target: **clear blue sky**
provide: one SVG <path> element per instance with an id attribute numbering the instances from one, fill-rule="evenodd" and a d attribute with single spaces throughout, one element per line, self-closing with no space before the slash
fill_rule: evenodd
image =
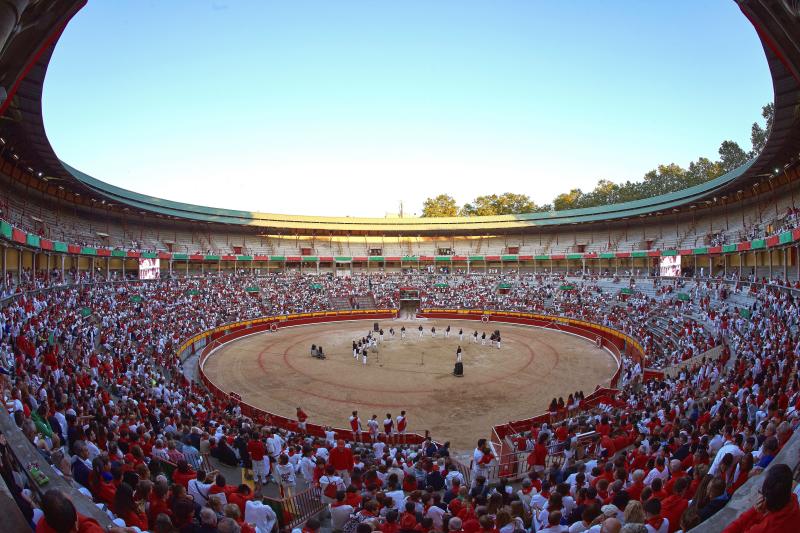
<path id="1" fill-rule="evenodd" d="M 773 96 L 767 64 L 755 32 L 732 0 L 494 1 L 397 1 L 91 0 L 67 28 L 54 53 L 45 83 L 44 114 L 49 139 L 60 158 L 102 180 L 147 194 L 211 206 L 284 213 L 377 216 L 396 211 L 402 199 L 407 213 L 419 212 L 424 197 L 447 192 L 463 203 L 480 194 L 509 191 L 529 194 L 539 204 L 572 187 L 591 189 L 597 179 L 637 179 L 660 163 L 686 164 L 699 156 L 715 157 L 720 141 L 733 138 L 748 150 L 750 126 Z"/>

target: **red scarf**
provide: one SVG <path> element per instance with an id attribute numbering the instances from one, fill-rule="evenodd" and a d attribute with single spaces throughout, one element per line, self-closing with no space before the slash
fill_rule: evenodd
<path id="1" fill-rule="evenodd" d="M 658 515 L 651 518 L 646 521 L 646 524 L 651 526 L 654 530 L 659 531 L 659 530 L 663 523 L 665 519 L 659 515 Z"/>

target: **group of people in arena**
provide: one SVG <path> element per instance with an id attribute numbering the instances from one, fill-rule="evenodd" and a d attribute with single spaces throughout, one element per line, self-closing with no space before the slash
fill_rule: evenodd
<path id="1" fill-rule="evenodd" d="M 446 288 L 433 276 L 400 274 L 348 280 L 352 291 L 367 287 L 376 302 L 394 305 L 397 286 L 420 286 L 424 307 L 505 309 L 543 312 L 588 320 L 623 331 L 643 342 L 647 361 L 624 360 L 622 388 L 613 401 L 587 409 L 577 397 L 556 405 L 548 424 L 536 424 L 515 436 L 514 456 L 525 465 L 526 475 L 520 487 L 494 478 L 502 458 L 485 442 L 479 443 L 466 470 L 451 456 L 449 447 L 430 440 L 421 445 L 407 445 L 402 437 L 409 421 L 388 415 L 390 439 L 355 434 L 351 441 L 336 441 L 332 430 L 322 439 L 306 435 L 301 424 L 292 432 L 243 415 L 236 401 L 219 399 L 186 378 L 174 350 L 187 335 L 227 323 L 266 315 L 329 309 L 326 288 L 340 281 L 281 273 L 259 278 L 217 274 L 205 277 L 119 284 L 74 284 L 76 274 L 47 281 L 35 277 L 9 288 L 0 313 L 0 379 L 5 405 L 19 428 L 57 472 L 127 527 L 163 532 L 272 531 L 279 518 L 261 497 L 265 487 L 273 483 L 289 496 L 300 486 L 318 486 L 334 528 L 349 532 L 477 532 L 686 531 L 719 511 L 744 482 L 769 466 L 800 424 L 799 341 L 800 312 L 794 292 L 778 282 L 739 287 L 708 279 L 683 288 L 691 301 L 678 300 L 674 291 L 635 292 L 624 298 L 595 279 L 578 280 L 573 290 L 561 290 L 558 277 L 529 274 L 506 276 L 453 276 Z M 776 531 L 800 517 L 789 471 L 773 467 L 763 476 L 762 501 L 729 526 L 730 531 Z M 38 531 L 61 531 L 74 515 L 79 531 L 91 531 L 91 520 L 77 516 L 71 503 L 56 491 L 35 504 L 11 479 L 5 479 Z M 256 490 L 210 470 L 199 458 L 208 456 L 221 465 L 251 469 Z M 642 368 L 659 369 L 688 360 L 685 371 L 644 380 Z M 722 343 L 719 358 L 690 359 Z M 648 329 L 655 319 L 671 325 L 667 334 Z M 496 291 L 500 279 L 513 285 L 505 295 Z M 244 294 L 255 283 L 262 291 L 257 299 Z M 315 518 L 304 525 L 312 533 L 321 526 Z M 309 417 L 298 409 L 298 423 Z"/>

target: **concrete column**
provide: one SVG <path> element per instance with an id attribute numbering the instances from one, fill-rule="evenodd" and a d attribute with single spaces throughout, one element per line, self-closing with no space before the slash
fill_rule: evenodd
<path id="1" fill-rule="evenodd" d="M 3 246 L 2 259 L 2 265 L 3 283 L 5 283 L 7 275 L 7 247 Z"/>
<path id="2" fill-rule="evenodd" d="M 737 277 L 739 281 L 741 281 L 743 273 L 743 266 L 744 268 L 743 261 L 743 255 L 740 251 L 738 255 L 739 259 L 739 264 L 738 275 Z"/>
<path id="3" fill-rule="evenodd" d="M 769 277 L 772 278 L 773 274 L 772 250 L 768 249 L 767 248 L 768 257 L 769 273 Z"/>
<path id="4" fill-rule="evenodd" d="M 784 265 L 783 272 L 784 280 L 788 280 L 788 248 L 784 248 L 783 251 L 783 267 Z"/>
<path id="5" fill-rule="evenodd" d="M 61 254 L 61 276 L 62 280 L 64 280 L 65 272 L 65 258 L 64 254 Z"/>
<path id="6" fill-rule="evenodd" d="M 21 278 L 22 273 L 23 263 L 23 255 L 24 251 L 20 248 L 18 251 L 18 269 L 17 273 L 18 283 L 22 283 L 22 276 Z"/>

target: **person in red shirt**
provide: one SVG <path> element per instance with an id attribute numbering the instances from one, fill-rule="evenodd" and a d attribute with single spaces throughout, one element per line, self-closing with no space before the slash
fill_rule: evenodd
<path id="1" fill-rule="evenodd" d="M 784 464 L 777 464 L 766 470 L 761 490 L 761 495 L 754 506 L 740 516 L 733 522 L 727 526 L 723 533 L 790 533 L 797 531 L 798 523 L 800 523 L 800 506 L 796 497 L 792 492 L 792 469 Z"/>
<path id="2" fill-rule="evenodd" d="M 137 527 L 142 530 L 148 530 L 148 519 L 144 512 L 140 509 L 138 504 L 134 498 L 134 491 L 131 486 L 124 482 L 119 485 L 116 491 L 112 510 L 116 516 L 124 521 L 127 527 Z"/>
<path id="3" fill-rule="evenodd" d="M 545 462 L 547 454 L 547 449 L 546 442 L 548 437 L 548 433 L 542 433 L 537 440 L 537 442 L 533 449 L 528 456 L 527 461 L 529 469 L 538 472 L 543 472 L 545 469 Z"/>
<path id="4" fill-rule="evenodd" d="M 225 477 L 221 474 L 217 474 L 215 482 L 209 489 L 208 494 L 209 496 L 215 494 L 224 493 L 227 501 L 228 496 L 236 491 L 237 487 L 231 485 L 227 485 Z"/>
<path id="5" fill-rule="evenodd" d="M 346 447 L 344 440 L 341 439 L 337 441 L 337 446 L 329 452 L 329 464 L 333 466 L 338 476 L 341 476 L 347 486 L 350 482 L 350 474 L 354 467 L 354 460 L 352 450 Z"/>
<path id="6" fill-rule="evenodd" d="M 688 506 L 688 501 L 685 495 L 689 486 L 689 478 L 684 476 L 677 479 L 672 486 L 672 493 L 662 501 L 661 515 L 669 521 L 669 533 L 673 533 L 680 528 L 680 519 L 683 513 Z"/>
<path id="7" fill-rule="evenodd" d="M 260 486 L 267 483 L 269 470 L 269 459 L 266 453 L 266 449 L 263 442 L 259 437 L 258 432 L 253 432 L 250 439 L 247 444 L 247 450 L 251 459 L 253 471 L 253 477 L 256 491 L 258 491 Z"/>
<path id="8" fill-rule="evenodd" d="M 56 533 L 60 531 L 73 531 L 77 533 L 104 533 L 104 528 L 100 526 L 98 522 L 77 512 L 72 502 L 62 493 L 56 489 L 50 489 L 42 496 L 41 507 L 44 514 L 36 525 L 36 533 Z M 109 528 L 109 533 L 121 532 L 124 528 Z"/>
<path id="9" fill-rule="evenodd" d="M 298 428 L 301 433 L 305 433 L 307 427 L 306 423 L 308 419 L 308 415 L 303 411 L 301 407 L 297 407 L 296 412 L 298 423 Z"/>
<path id="10" fill-rule="evenodd" d="M 155 527 L 156 518 L 157 518 L 159 514 L 165 514 L 171 518 L 173 515 L 168 503 L 167 498 L 169 494 L 169 485 L 165 482 L 157 482 L 153 485 L 153 489 L 149 498 L 149 505 L 147 511 L 148 521 L 151 529 Z"/>
<path id="11" fill-rule="evenodd" d="M 238 486 L 236 491 L 229 494 L 227 498 L 228 503 L 236 505 L 239 509 L 242 517 L 244 515 L 246 502 L 252 499 L 253 497 L 250 487 L 244 483 Z"/>
<path id="12" fill-rule="evenodd" d="M 180 459 L 177 463 L 177 467 L 172 476 L 173 483 L 179 484 L 188 489 L 188 484 L 192 479 L 196 479 L 197 475 L 196 471 L 191 467 L 185 459 Z"/>

